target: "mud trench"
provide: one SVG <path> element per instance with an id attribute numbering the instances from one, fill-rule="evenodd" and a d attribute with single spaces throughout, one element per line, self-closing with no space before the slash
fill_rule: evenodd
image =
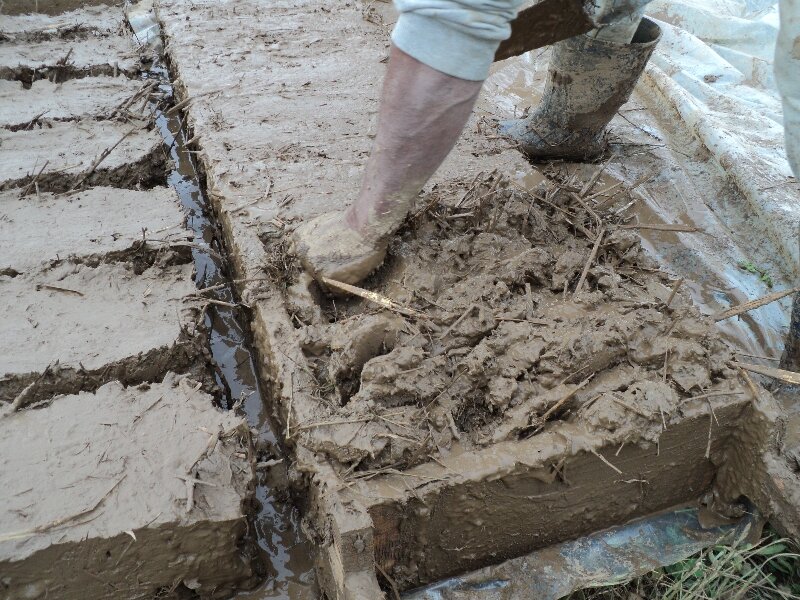
<path id="1" fill-rule="evenodd" d="M 175 104 L 167 66 L 158 64 L 145 74 L 146 79 L 158 81 L 165 95 L 156 108 L 156 124 L 165 142 L 173 168 L 168 174 L 167 181 L 177 192 L 182 204 L 188 211 L 187 225 L 209 249 L 194 248 L 195 282 L 198 288 L 208 290 L 204 296 L 214 300 L 205 315 L 215 380 L 222 393 L 220 403 L 225 409 L 243 412 L 254 433 L 257 465 L 254 507 L 251 517 L 252 537 L 263 557 L 253 556 L 254 563 L 263 579 L 253 591 L 239 593 L 236 597 L 263 600 L 274 598 L 311 598 L 316 589 L 311 550 L 301 532 L 299 515 L 293 504 L 284 449 L 275 433 L 274 416 L 270 414 L 255 364 L 257 360 L 243 307 L 235 289 L 226 260 L 227 252 L 204 189 L 203 174 L 198 169 L 187 143 L 187 132 L 179 114 L 168 114 Z"/>

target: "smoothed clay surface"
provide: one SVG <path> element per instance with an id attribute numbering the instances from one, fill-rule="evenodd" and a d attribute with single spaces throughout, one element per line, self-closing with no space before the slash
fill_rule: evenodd
<path id="1" fill-rule="evenodd" d="M 14 15 L 30 16 L 32 17 L 50 15 L 57 16 L 67 11 L 73 11 L 80 14 L 82 8 L 85 7 L 90 10 L 95 6 L 98 11 L 103 10 L 107 11 L 109 7 L 122 5 L 120 0 L 49 0 L 45 1 L 37 0 L 5 0 L 3 9 L 5 14 Z"/>
<path id="2" fill-rule="evenodd" d="M 193 264 L 162 267 L 155 265 L 137 276 L 130 266 L 122 263 L 105 264 L 95 267 L 66 263 L 52 269 L 32 272 L 12 278 L 0 277 L 0 304 L 3 314 L 5 340 L 16 351 L 4 353 L 0 359 L 0 400 L 10 403 L 23 388 L 42 376 L 46 382 L 54 378 L 50 388 L 59 391 L 85 389 L 85 385 L 111 377 L 126 380 L 147 380 L 167 370 L 188 366 L 198 355 L 196 343 L 188 333 L 193 331 L 197 305 L 190 297 L 196 290 L 192 280 Z"/>
<path id="3" fill-rule="evenodd" d="M 6 0 L 4 4 L 4 14 L 0 15 L 0 33 L 11 41 L 25 40 L 30 41 L 86 35 L 112 35 L 120 32 L 125 22 L 122 10 L 115 10 L 106 5 L 78 7 L 84 3 L 79 0 L 51 0 L 38 2 L 40 9 L 51 8 L 55 14 L 45 14 L 30 10 L 36 7 L 36 0 Z M 15 5 L 23 14 L 13 14 Z"/>
<path id="4" fill-rule="evenodd" d="M 69 80 L 62 83 L 53 83 L 47 80 L 34 81 L 29 90 L 25 88 L 22 82 L 0 80 L 0 126 L 11 129 L 31 127 L 30 122 L 38 118 L 57 121 L 91 117 L 96 118 L 108 117 L 119 112 L 118 108 L 142 88 L 142 83 L 124 78 L 104 76 Z"/>
<path id="5" fill-rule="evenodd" d="M 37 186 L 40 191 L 65 192 L 81 182 L 93 185 L 107 185 L 117 187 L 134 187 L 138 184 L 146 185 L 160 179 L 164 172 L 163 141 L 156 131 L 144 128 L 144 124 L 135 120 L 127 123 L 87 120 L 73 122 L 54 122 L 31 130 L 9 131 L 0 129 L 0 190 L 31 185 L 30 190 Z M 102 161 L 99 160 L 106 150 L 111 150 Z"/>
<path id="6" fill-rule="evenodd" d="M 248 498 L 253 475 L 249 461 L 249 431 L 243 419 L 214 408 L 210 396 L 197 389 L 194 381 L 169 373 L 161 383 L 126 388 L 114 381 L 91 393 L 55 397 L 43 408 L 22 411 L 0 418 L 0 471 L 5 489 L 0 521 L 0 587 L 5 598 L 100 598 L 139 597 L 182 582 L 207 593 L 213 590 L 217 570 L 227 570 L 227 580 L 248 578 L 249 572 L 239 557 L 237 543 L 244 530 L 243 502 Z"/>
<path id="7" fill-rule="evenodd" d="M 185 217 L 174 190 L 162 187 L 141 191 L 104 187 L 94 187 L 69 196 L 44 193 L 21 197 L 18 190 L 0 192 L 0 208 L 4 217 L 0 221 L 0 272 L 24 272 L 37 269 L 43 263 L 51 261 L 100 262 L 125 256 L 134 257 L 138 250 L 155 252 L 168 250 L 170 245 L 188 242 L 190 236 L 184 228 Z"/>
<path id="8" fill-rule="evenodd" d="M 90 45 L 83 40 L 61 39 L 57 38 L 43 41 L 21 41 L 11 44 L 0 44 L 0 79 L 16 79 L 28 82 L 48 76 L 54 78 L 58 82 L 70 78 L 103 75 L 122 75 L 132 77 L 137 74 L 140 63 L 138 53 L 131 39 L 124 35 L 95 38 Z"/>

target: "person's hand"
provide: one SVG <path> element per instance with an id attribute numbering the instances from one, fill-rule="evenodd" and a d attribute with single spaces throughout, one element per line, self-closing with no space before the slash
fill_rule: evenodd
<path id="1" fill-rule="evenodd" d="M 293 235 L 293 246 L 295 255 L 299 258 L 304 268 L 318 281 L 328 278 L 345 283 L 354 284 L 365 278 L 383 262 L 386 254 L 386 243 L 371 243 L 347 223 L 343 212 L 332 212 L 324 214 L 304 223 L 296 229 Z"/>

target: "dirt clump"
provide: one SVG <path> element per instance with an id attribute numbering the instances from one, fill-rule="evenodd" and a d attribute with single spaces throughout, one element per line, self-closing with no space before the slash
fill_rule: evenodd
<path id="1" fill-rule="evenodd" d="M 565 185 L 552 182 L 531 193 L 493 175 L 476 185 L 458 181 L 431 191 L 391 245 L 387 263 L 363 286 L 425 316 L 416 319 L 382 310 L 375 304 L 357 298 L 325 297 L 321 293 L 287 294 L 287 302 L 318 387 L 314 392 L 324 414 L 315 422 L 298 425 L 306 443 L 340 462 L 354 476 L 369 476 L 387 469 L 404 469 L 459 447 L 476 447 L 538 434 L 553 420 L 570 420 L 596 431 L 628 431 L 631 443 L 657 443 L 661 431 L 680 410 L 681 401 L 734 381 L 730 352 L 713 332 L 712 322 L 701 315 L 642 251 L 636 234 L 625 226 L 624 217 L 595 206 Z"/>

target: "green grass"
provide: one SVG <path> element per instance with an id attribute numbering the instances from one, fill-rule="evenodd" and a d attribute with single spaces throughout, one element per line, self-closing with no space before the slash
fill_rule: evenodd
<path id="1" fill-rule="evenodd" d="M 774 281 L 771 275 L 765 270 L 760 268 L 750 261 L 743 261 L 738 264 L 739 268 L 752 274 L 758 275 L 760 280 L 770 289 L 774 286 Z"/>
<path id="2" fill-rule="evenodd" d="M 583 590 L 568 596 L 569 600 L 753 600 L 800 599 L 800 549 L 794 541 L 779 538 L 775 533 L 765 530 L 765 535 L 758 545 L 733 547 L 719 546 L 710 548 L 681 562 L 650 573 L 623 585 Z"/>

